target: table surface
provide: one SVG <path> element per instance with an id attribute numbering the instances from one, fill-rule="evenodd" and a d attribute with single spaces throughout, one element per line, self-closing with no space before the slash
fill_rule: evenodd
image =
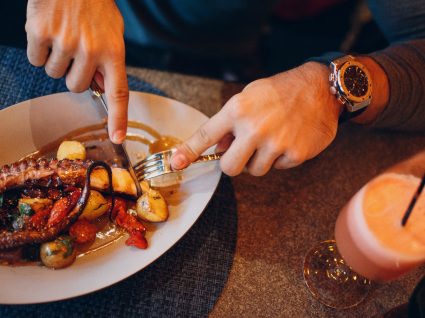
<path id="1" fill-rule="evenodd" d="M 419 268 L 401 279 L 381 285 L 375 285 L 365 301 L 356 307 L 348 310 L 335 310 L 322 305 L 311 296 L 304 284 L 302 270 L 304 256 L 311 247 L 320 241 L 332 238 L 334 226 L 339 210 L 360 187 L 383 170 L 425 148 L 425 135 L 373 130 L 348 124 L 340 128 L 336 140 L 321 155 L 299 167 L 287 170 L 275 170 L 263 177 L 254 177 L 243 174 L 232 179 L 237 198 L 238 220 L 237 243 L 233 266 L 227 283 L 210 316 L 215 317 L 243 316 L 248 317 L 370 317 L 377 316 L 396 306 L 405 302 L 423 273 L 425 268 Z M 241 85 L 203 78 L 144 69 L 128 68 L 128 73 L 140 77 L 163 91 L 170 97 L 192 106 L 210 116 L 217 112 L 227 99 L 242 89 Z"/>

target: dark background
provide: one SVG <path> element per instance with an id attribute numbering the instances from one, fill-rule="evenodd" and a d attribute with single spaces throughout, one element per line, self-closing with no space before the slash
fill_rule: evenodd
<path id="1" fill-rule="evenodd" d="M 360 9 L 363 1 L 355 0 L 341 0 L 341 2 L 327 8 L 312 16 L 287 19 L 276 16 L 272 17 L 264 32 L 257 54 L 245 59 L 207 59 L 173 53 L 145 49 L 135 48 L 128 44 L 127 49 L 127 63 L 131 65 L 178 72 L 244 82 L 283 71 L 298 65 L 310 57 L 320 55 L 327 51 L 341 50 L 341 44 L 351 36 L 353 37 L 346 51 L 361 53 L 367 53 L 384 47 L 388 44 L 373 20 L 364 21 L 365 12 Z M 0 1 L 0 45 L 26 48 L 25 20 L 26 12 L 26 1 Z"/>

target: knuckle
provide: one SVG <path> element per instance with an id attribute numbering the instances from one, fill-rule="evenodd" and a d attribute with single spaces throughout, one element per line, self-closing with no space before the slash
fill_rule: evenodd
<path id="1" fill-rule="evenodd" d="M 203 146 L 207 146 L 209 145 L 211 141 L 210 137 L 207 132 L 204 126 L 201 126 L 197 131 L 195 134 L 195 137 L 199 144 Z"/>
<path id="2" fill-rule="evenodd" d="M 253 176 L 259 177 L 260 176 L 264 176 L 267 172 L 267 170 L 263 167 L 258 165 L 248 166 L 248 172 Z"/>
<path id="3" fill-rule="evenodd" d="M 62 77 L 65 73 L 65 69 L 61 67 L 58 63 L 53 62 L 49 62 L 45 67 L 45 70 L 48 75 L 53 78 L 58 78 Z"/>
<path id="4" fill-rule="evenodd" d="M 28 49 L 27 52 L 27 57 L 30 63 L 34 66 L 39 67 L 43 66 L 45 62 L 45 58 L 43 59 L 38 52 L 34 52 L 33 50 Z"/>
<path id="5" fill-rule="evenodd" d="M 262 86 L 266 80 L 267 79 L 258 79 L 246 85 L 242 91 L 243 92 L 249 90 L 250 90 L 259 86 Z"/>
<path id="6" fill-rule="evenodd" d="M 294 150 L 290 150 L 292 151 L 288 151 L 285 155 L 286 156 L 288 161 L 294 164 L 299 164 L 303 161 L 302 156 L 300 152 L 301 151 Z"/>
<path id="7" fill-rule="evenodd" d="M 239 93 L 239 94 L 234 95 L 230 100 L 228 104 L 229 112 L 232 119 L 235 119 L 243 117 L 246 113 L 246 102 L 244 97 L 243 94 Z"/>
<path id="8" fill-rule="evenodd" d="M 68 76 L 66 78 L 66 85 L 68 89 L 72 92 L 78 93 L 83 91 L 88 88 L 84 84 L 81 80 L 76 80 L 74 77 Z"/>
<path id="9" fill-rule="evenodd" d="M 58 55 L 67 57 L 73 55 L 77 47 L 77 44 L 75 40 L 71 39 L 60 38 L 54 45 L 54 50 L 57 51 Z"/>
<path id="10" fill-rule="evenodd" d="M 178 146 L 179 150 L 179 151 L 183 152 L 189 159 L 193 160 L 197 158 L 198 156 L 198 155 L 192 148 L 188 143 L 184 143 Z"/>
<path id="11" fill-rule="evenodd" d="M 25 25 L 25 29 L 27 33 L 27 38 L 37 45 L 45 45 L 49 42 L 50 38 L 50 34 L 45 28 L 40 25 L 32 23 L 27 22 Z"/>
<path id="12" fill-rule="evenodd" d="M 275 139 L 270 139 L 266 144 L 266 150 L 269 156 L 273 158 L 277 158 L 278 156 L 282 155 L 284 151 L 284 147 L 282 143 Z"/>
<path id="13" fill-rule="evenodd" d="M 120 103 L 127 103 L 129 98 L 129 91 L 127 87 L 119 86 L 117 87 L 116 87 L 111 91 L 110 98 L 114 101 Z"/>
<path id="14" fill-rule="evenodd" d="M 238 175 L 239 172 L 234 165 L 228 164 L 227 161 L 224 161 L 223 158 L 220 162 L 220 167 L 223 173 L 224 173 L 229 176 L 234 176 Z"/>

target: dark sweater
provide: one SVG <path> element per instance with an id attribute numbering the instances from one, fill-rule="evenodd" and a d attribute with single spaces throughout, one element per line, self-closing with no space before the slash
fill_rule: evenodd
<path id="1" fill-rule="evenodd" d="M 259 1 L 255 0 L 218 0 L 210 1 L 188 0 L 115 0 L 125 19 L 127 40 L 141 45 L 207 56 L 233 55 L 238 56 L 252 52 L 255 48 L 262 27 L 270 14 L 274 0 Z M 377 23 L 391 44 L 387 49 L 370 54 L 382 67 L 388 76 L 390 87 L 390 98 L 388 106 L 372 125 L 373 127 L 398 129 L 416 131 L 425 131 L 425 0 L 369 0 L 369 6 Z"/>

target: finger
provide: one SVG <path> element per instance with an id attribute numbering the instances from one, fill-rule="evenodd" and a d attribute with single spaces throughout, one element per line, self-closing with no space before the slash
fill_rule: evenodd
<path id="1" fill-rule="evenodd" d="M 205 123 L 188 139 L 177 147 L 177 151 L 173 155 L 171 159 L 172 168 L 177 170 L 185 168 L 187 166 L 197 158 L 206 150 L 210 147 L 215 144 L 227 134 L 231 129 L 231 125 L 225 110 L 221 110 L 209 120 Z"/>
<path id="2" fill-rule="evenodd" d="M 108 120 L 108 128 L 111 141 L 118 144 L 124 142 L 126 135 L 128 115 L 127 116 L 128 109 L 129 93 L 124 58 L 120 61 L 116 61 L 105 66 L 105 70 L 103 74 L 105 90 L 105 94 L 107 99 L 109 109 Z"/>
<path id="3" fill-rule="evenodd" d="M 246 165 L 255 152 L 256 147 L 254 143 L 248 138 L 236 138 L 228 149 L 221 158 L 220 163 L 221 168 L 224 173 L 230 176 L 235 176 L 241 173 L 244 169 Z"/>
<path id="4" fill-rule="evenodd" d="M 295 167 L 299 165 L 304 161 L 299 159 L 298 158 L 289 152 L 286 152 L 282 155 L 275 161 L 274 166 L 277 169 L 287 169 Z"/>
<path id="5" fill-rule="evenodd" d="M 230 146 L 235 138 L 232 133 L 228 133 L 218 142 L 216 148 L 215 147 L 215 152 L 225 152 Z"/>
<path id="6" fill-rule="evenodd" d="M 37 67 L 43 66 L 46 62 L 49 55 L 51 43 L 50 39 L 46 38 L 42 38 L 38 36 L 27 33 L 27 55 L 29 62 L 33 65 Z"/>
<path id="7" fill-rule="evenodd" d="M 268 151 L 264 149 L 259 149 L 250 160 L 247 165 L 248 171 L 251 175 L 256 176 L 262 176 L 266 174 L 271 168 L 277 157 L 277 155 Z"/>
<path id="8" fill-rule="evenodd" d="M 78 55 L 74 60 L 66 76 L 66 84 L 69 90 L 73 92 L 81 92 L 85 90 L 89 87 L 94 75 L 96 68 L 92 61 L 80 55 Z"/>
<path id="9" fill-rule="evenodd" d="M 72 53 L 64 50 L 54 45 L 51 52 L 45 64 L 45 70 L 48 75 L 53 78 L 60 78 L 64 76 L 71 62 L 72 58 Z"/>

